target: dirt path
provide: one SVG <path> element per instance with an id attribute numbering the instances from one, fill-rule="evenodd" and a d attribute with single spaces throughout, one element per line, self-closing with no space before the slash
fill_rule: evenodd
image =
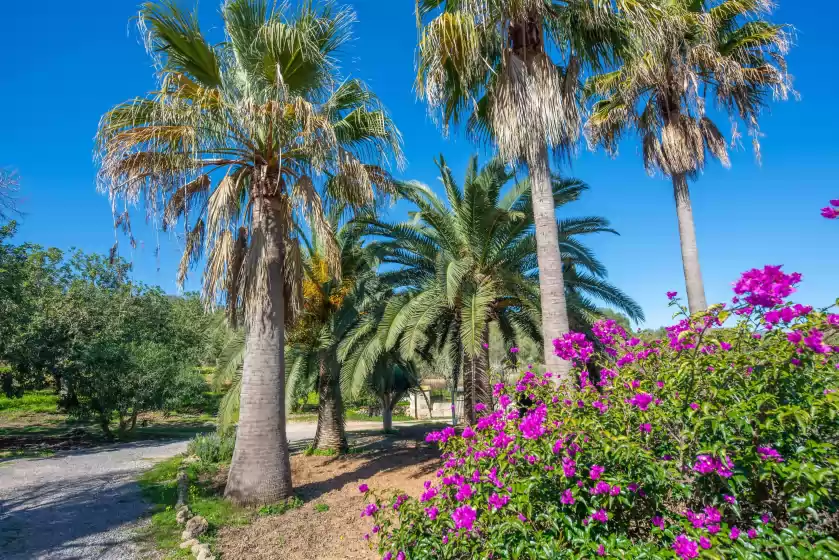
<path id="1" fill-rule="evenodd" d="M 64 452 L 49 458 L 21 459 L 0 463 L 0 558 L 7 560 L 131 560 L 140 558 L 132 539 L 137 520 L 150 508 L 143 500 L 135 480 L 138 474 L 151 467 L 154 463 L 186 451 L 187 441 L 162 443 L 154 441 L 118 445 L 111 447 Z M 301 442 L 314 436 L 315 424 L 289 424 L 287 432 L 290 442 Z"/>

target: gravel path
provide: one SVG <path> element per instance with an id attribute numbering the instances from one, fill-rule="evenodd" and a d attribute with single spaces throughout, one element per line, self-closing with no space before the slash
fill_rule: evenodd
<path id="1" fill-rule="evenodd" d="M 138 521 L 151 507 L 142 499 L 135 477 L 155 463 L 186 451 L 187 441 L 174 442 L 142 442 L 62 453 L 50 458 L 21 459 L 0 464 L 0 559 L 12 560 L 138 560 L 142 557 L 132 540 Z M 313 438 L 315 424 L 290 424 L 287 431 L 290 442 Z"/>

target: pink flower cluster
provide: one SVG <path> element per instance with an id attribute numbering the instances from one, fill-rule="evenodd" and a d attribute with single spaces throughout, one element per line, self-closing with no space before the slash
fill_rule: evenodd
<path id="1" fill-rule="evenodd" d="M 813 308 L 809 306 L 804 306 L 800 304 L 797 304 L 792 307 L 786 307 L 776 310 L 771 310 L 765 313 L 764 319 L 768 325 L 774 325 L 780 322 L 788 323 L 792 322 L 796 318 L 805 316 L 812 312 Z"/>
<path id="2" fill-rule="evenodd" d="M 783 462 L 783 458 L 778 451 L 770 447 L 758 447 L 757 450 L 758 455 L 762 460 L 766 461 Z"/>
<path id="3" fill-rule="evenodd" d="M 451 515 L 457 529 L 464 529 L 468 531 L 472 531 L 477 515 L 476 510 L 470 506 L 465 505 L 455 509 Z"/>
<path id="4" fill-rule="evenodd" d="M 715 472 L 720 476 L 724 478 L 730 478 L 733 473 L 731 469 L 733 468 L 733 464 L 727 456 L 724 462 L 714 457 L 707 455 L 699 455 L 693 469 L 702 475 L 706 475 Z"/>
<path id="5" fill-rule="evenodd" d="M 786 274 L 781 271 L 782 266 L 766 266 L 762 269 L 753 269 L 744 273 L 734 285 L 734 292 L 739 295 L 746 295 L 745 301 L 754 306 L 773 307 L 783 303 L 783 299 L 795 292 L 794 286 L 802 281 L 799 273 Z"/>
<path id="6" fill-rule="evenodd" d="M 583 333 L 570 332 L 563 335 L 563 339 L 555 339 L 553 342 L 556 355 L 565 360 L 571 360 L 575 359 L 580 361 L 586 363 L 594 352 L 594 348 L 592 343 L 588 341 Z"/>
<path id="7" fill-rule="evenodd" d="M 829 200 L 830 206 L 821 209 L 821 214 L 824 218 L 831 219 L 835 219 L 839 218 L 839 203 L 839 199 Z"/>

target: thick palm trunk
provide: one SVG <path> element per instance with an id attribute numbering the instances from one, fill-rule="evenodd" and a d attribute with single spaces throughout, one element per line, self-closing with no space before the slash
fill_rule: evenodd
<path id="1" fill-rule="evenodd" d="M 554 352 L 552 342 L 569 331 L 564 282 L 558 236 L 558 230 L 550 172 L 547 145 L 543 145 L 528 161 L 532 191 L 533 208 L 537 245 L 542 317 L 542 329 L 544 340 L 544 358 L 547 371 L 553 372 L 559 380 L 567 380 L 570 374 L 570 363 L 557 357 Z"/>
<path id="2" fill-rule="evenodd" d="M 319 400 L 317 429 L 313 445 L 315 449 L 334 451 L 340 453 L 346 452 L 348 448 L 347 436 L 345 431 L 343 402 L 337 375 L 330 371 L 330 364 L 323 356 L 320 361 L 319 382 Z"/>
<path id="3" fill-rule="evenodd" d="M 392 409 L 391 396 L 388 392 L 382 395 L 382 406 L 383 428 L 384 432 L 388 432 L 392 431 Z"/>
<path id="4" fill-rule="evenodd" d="M 263 297 L 251 297 L 246 309 L 246 352 L 243 365 L 240 404 L 240 413 L 235 447 L 225 492 L 226 497 L 239 504 L 252 505 L 274 503 L 292 496 L 292 484 L 285 427 L 284 368 L 284 305 L 283 284 L 284 252 L 280 213 L 263 197 L 257 196 L 253 206 L 254 236 L 252 243 L 253 249 L 260 252 L 261 265 L 265 267 L 265 285 L 252 288 Z"/>
<path id="5" fill-rule="evenodd" d="M 707 309 L 703 280 L 701 273 L 694 222 L 687 178 L 683 173 L 672 177 L 676 205 L 684 273 L 688 299 L 689 309 L 692 314 Z"/>

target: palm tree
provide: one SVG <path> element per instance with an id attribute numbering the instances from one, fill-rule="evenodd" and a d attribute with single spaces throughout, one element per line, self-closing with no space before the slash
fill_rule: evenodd
<path id="1" fill-rule="evenodd" d="M 399 134 L 373 95 L 360 81 L 341 78 L 334 56 L 348 38 L 353 12 L 303 3 L 297 12 L 286 16 L 287 5 L 272 10 L 267 0 L 227 0 L 221 9 L 226 40 L 212 46 L 201 33 L 196 15 L 180 11 L 171 0 L 142 4 L 139 23 L 159 70 L 160 87 L 147 96 L 118 105 L 104 116 L 99 129 L 100 188 L 111 195 L 115 207 L 141 201 L 155 219 L 160 216 L 165 230 L 183 222 L 186 247 L 178 279 L 182 281 L 191 265 L 205 262 L 203 295 L 211 303 L 225 293 L 230 310 L 243 306 L 247 349 L 244 357 L 237 439 L 225 495 L 242 504 L 277 502 L 292 495 L 285 426 L 284 328 L 300 308 L 302 264 L 298 224 L 309 219 L 326 247 L 325 257 L 331 272 L 339 278 L 340 254 L 325 213 L 334 200 L 358 207 L 373 200 L 374 186 L 387 187 L 388 178 L 381 166 L 392 155 L 399 157 Z M 116 216 L 116 225 L 130 230 L 127 212 Z"/>
<path id="2" fill-rule="evenodd" d="M 739 118 L 745 123 L 757 154 L 759 150 L 758 118 L 771 97 L 786 99 L 792 90 L 784 58 L 789 46 L 787 28 L 762 19 L 773 5 L 769 0 L 670 0 L 654 5 L 641 5 L 617 12 L 624 32 L 617 50 L 623 61 L 617 70 L 592 77 L 586 85 L 586 93 L 596 101 L 587 128 L 591 142 L 602 144 L 609 152 L 616 153 L 621 134 L 631 126 L 642 140 L 644 165 L 651 174 L 657 170 L 671 178 L 677 210 L 683 265 L 690 311 L 697 312 L 707 308 L 699 260 L 688 182 L 695 178 L 705 165 L 706 153 L 728 166 L 729 158 L 726 139 L 705 110 L 708 97 L 735 122 Z M 732 140 L 739 138 L 735 127 Z"/>
<path id="3" fill-rule="evenodd" d="M 506 188 L 515 176 L 499 158 L 480 168 L 476 156 L 470 160 L 462 189 L 442 157 L 437 161 L 446 195 L 443 200 L 427 187 L 416 183 L 403 183 L 400 193 L 417 207 L 407 222 L 393 223 L 367 218 L 365 233 L 373 238 L 368 247 L 386 264 L 399 268 L 381 274 L 383 282 L 400 288 L 375 320 L 376 339 L 359 353 L 348 352 L 344 367 L 349 378 L 363 378 L 378 354 L 398 348 L 404 357 L 427 356 L 430 349 L 448 349 L 455 374 L 462 367 L 467 422 L 475 421 L 474 405 L 481 402 L 489 405 L 489 323 L 497 322 L 506 347 L 514 347 L 522 335 L 541 342 L 539 304 L 539 260 L 532 208 L 531 181 L 526 179 Z M 580 329 L 600 317 L 591 298 L 609 303 L 636 320 L 644 317 L 639 305 L 605 280 L 606 269 L 577 237 L 591 233 L 612 232 L 606 219 L 597 217 L 565 219 L 557 223 L 557 241 L 566 257 L 564 269 L 566 297 L 571 305 L 568 315 Z M 578 199 L 587 188 L 581 181 L 552 177 L 553 203 L 558 207 Z"/>
<path id="4" fill-rule="evenodd" d="M 329 273 L 324 254 L 325 249 L 320 238 L 314 237 L 311 243 L 305 242 L 304 261 L 305 278 L 303 284 L 304 304 L 298 322 L 289 333 L 286 359 L 289 366 L 287 385 L 287 401 L 293 396 L 298 385 L 310 386 L 313 381 L 317 388 L 319 399 L 317 428 L 313 445 L 315 449 L 344 452 L 348 449 L 343 404 L 340 383 L 340 366 L 337 356 L 337 346 L 358 318 L 360 312 L 370 304 L 365 299 L 378 294 L 376 271 L 379 263 L 361 248 L 360 229 L 353 226 L 337 227 L 339 214 L 333 211 L 331 219 L 341 253 L 341 280 Z"/>
<path id="5" fill-rule="evenodd" d="M 607 50 L 611 30 L 610 21 L 600 3 L 581 0 L 550 2 L 543 0 L 486 0 L 471 2 L 456 0 L 417 0 L 417 16 L 420 32 L 418 74 L 418 91 L 431 107 L 439 110 L 442 122 L 456 124 L 466 117 L 469 130 L 479 136 L 492 138 L 505 161 L 525 160 L 533 185 L 533 209 L 539 262 L 543 333 L 546 340 L 556 339 L 569 330 L 561 257 L 551 185 L 549 153 L 554 147 L 564 151 L 577 141 L 581 122 L 578 99 L 578 78 L 581 67 L 587 63 L 596 63 Z M 544 356 L 547 367 L 564 379 L 568 376 L 570 364 L 559 359 L 546 344 Z M 552 53 L 558 54 L 565 66 L 552 59 Z"/>

